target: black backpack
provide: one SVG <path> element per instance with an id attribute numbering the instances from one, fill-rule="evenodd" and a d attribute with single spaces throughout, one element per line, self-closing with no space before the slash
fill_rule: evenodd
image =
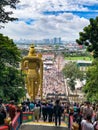
<path id="1" fill-rule="evenodd" d="M 62 111 L 62 110 L 61 106 L 57 105 L 56 104 L 55 109 L 54 111 L 56 115 L 61 115 Z"/>

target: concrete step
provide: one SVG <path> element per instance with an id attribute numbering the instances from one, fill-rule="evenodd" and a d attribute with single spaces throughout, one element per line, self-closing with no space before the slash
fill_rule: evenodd
<path id="1" fill-rule="evenodd" d="M 24 123 L 20 126 L 19 130 L 69 130 L 69 128 L 67 128 L 65 123 L 61 123 L 61 126 L 54 126 L 56 125 L 52 122 L 53 123 L 43 122 L 30 122 L 28 123 Z"/>

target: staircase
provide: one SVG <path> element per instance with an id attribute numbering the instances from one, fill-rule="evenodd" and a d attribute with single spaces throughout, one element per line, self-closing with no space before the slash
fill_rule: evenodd
<path id="1" fill-rule="evenodd" d="M 69 128 L 67 128 L 61 125 L 62 126 L 55 126 L 51 124 L 50 125 L 46 123 L 45 125 L 45 123 L 43 124 L 40 123 L 36 124 L 32 123 L 34 124 L 30 123 L 25 123 L 21 125 L 19 129 L 20 130 L 69 130 Z"/>

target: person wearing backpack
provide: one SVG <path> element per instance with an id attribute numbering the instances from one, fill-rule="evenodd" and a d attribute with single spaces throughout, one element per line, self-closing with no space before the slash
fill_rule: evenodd
<path id="1" fill-rule="evenodd" d="M 62 112 L 62 108 L 60 104 L 60 100 L 56 100 L 53 110 L 54 115 L 55 119 L 55 125 L 56 127 L 59 120 L 59 127 L 61 124 L 61 120 Z"/>

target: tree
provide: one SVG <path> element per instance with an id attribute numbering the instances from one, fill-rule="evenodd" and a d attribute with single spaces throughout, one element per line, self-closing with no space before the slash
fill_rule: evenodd
<path id="1" fill-rule="evenodd" d="M 70 88 L 73 92 L 75 90 L 75 86 L 76 82 L 75 84 L 76 79 L 78 79 L 82 80 L 83 76 L 83 74 L 79 69 L 76 63 L 74 62 L 71 62 L 67 63 L 63 69 L 63 73 L 66 79 L 68 78 L 69 79 L 68 82 Z"/>
<path id="2" fill-rule="evenodd" d="M 81 45 L 86 45 L 87 47 L 87 51 L 92 52 L 94 58 L 94 62 L 93 60 L 92 65 L 88 70 L 86 74 L 86 83 L 84 87 L 83 86 L 83 91 L 84 91 L 88 100 L 93 101 L 97 100 L 98 98 L 98 17 L 94 18 L 96 19 L 91 18 L 89 21 L 90 21 L 90 24 L 86 27 L 84 27 L 83 32 L 80 32 L 79 35 L 80 35 L 79 39 L 76 39 L 76 42 Z"/>
<path id="3" fill-rule="evenodd" d="M 87 50 L 90 52 L 94 52 L 93 53 L 94 58 L 98 58 L 98 17 L 94 18 L 96 19 L 91 18 L 89 21 L 90 23 L 88 26 L 84 27 L 83 32 L 80 32 L 79 35 L 80 36 L 79 39 L 76 39 L 76 42 L 81 45 L 86 45 L 87 46 Z"/>
<path id="4" fill-rule="evenodd" d="M 9 7 L 16 9 L 16 4 L 20 1 L 18 0 L 0 0 L 0 23 L 8 23 L 10 21 L 17 20 L 17 18 L 14 18 L 9 15 L 12 15 L 14 13 L 11 11 L 5 11 L 5 7 L 7 6 L 11 6 Z M 2 27 L 4 27 L 0 25 L 0 29 Z"/>
<path id="5" fill-rule="evenodd" d="M 17 68 L 19 67 L 19 63 L 21 60 L 21 54 L 17 47 L 14 43 L 13 40 L 9 39 L 8 37 L 4 36 L 1 34 L 0 35 L 0 97 L 2 97 L 6 100 L 15 99 L 13 100 L 19 101 L 19 99 L 23 97 L 25 95 L 24 86 L 24 80 L 22 76 L 21 75 L 21 71 L 18 69 Z M 21 91 L 21 95 L 20 93 Z"/>
<path id="6" fill-rule="evenodd" d="M 86 94 L 87 99 L 91 101 L 91 102 L 96 101 L 98 101 L 98 61 L 96 60 L 94 60 L 92 66 L 90 67 L 89 68 L 86 75 L 86 84 L 83 88 L 83 90 Z"/>

